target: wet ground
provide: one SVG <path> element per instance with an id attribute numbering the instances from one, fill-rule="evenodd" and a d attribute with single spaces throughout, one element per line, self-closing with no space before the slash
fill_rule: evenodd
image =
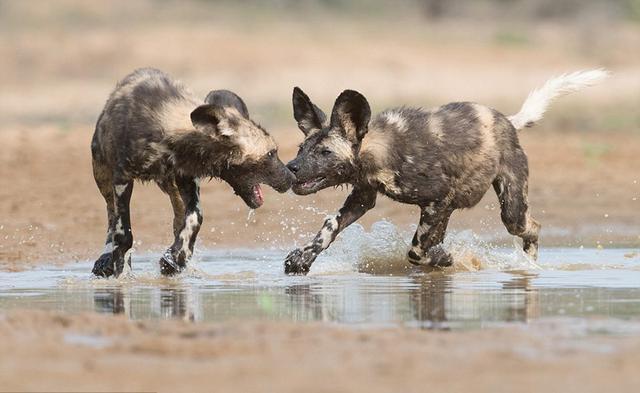
<path id="1" fill-rule="evenodd" d="M 180 277 L 168 279 L 159 276 L 157 266 L 158 255 L 133 256 L 133 271 L 120 280 L 92 278 L 90 274 L 91 263 L 79 263 L 62 267 L 43 267 L 23 272 L 0 272 L 0 309 L 33 308 L 73 312 L 123 313 L 132 319 L 182 319 L 198 321 L 218 321 L 241 320 L 319 321 L 361 328 L 395 326 L 443 329 L 471 329 L 549 321 L 563 325 L 576 333 L 623 334 L 640 333 L 640 257 L 635 249 L 593 249 L 543 248 L 536 263 L 529 260 L 516 248 L 490 248 L 480 244 L 469 234 L 461 233 L 448 238 L 446 245 L 456 260 L 456 268 L 440 271 L 428 271 L 407 266 L 402 258 L 404 247 L 394 242 L 395 233 L 382 234 L 387 228 L 380 224 L 373 236 L 352 231 L 328 253 L 320 258 L 307 277 L 288 277 L 281 272 L 285 251 L 230 250 L 200 253 L 195 264 Z"/>

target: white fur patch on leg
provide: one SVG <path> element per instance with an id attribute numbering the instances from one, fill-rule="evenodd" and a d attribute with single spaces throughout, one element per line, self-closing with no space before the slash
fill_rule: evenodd
<path id="1" fill-rule="evenodd" d="M 115 234 L 120 235 L 124 235 L 124 231 L 123 226 L 122 219 L 123 218 L 119 217 L 117 223 L 116 222 Z"/>
<path id="2" fill-rule="evenodd" d="M 185 225 L 179 236 L 182 242 L 182 246 L 181 250 L 184 251 L 188 259 L 192 255 L 189 247 L 190 240 L 197 228 L 199 228 L 198 213 L 196 212 L 192 212 L 187 216 L 185 221 Z"/>
<path id="3" fill-rule="evenodd" d="M 320 238 L 322 242 L 322 248 L 325 249 L 329 246 L 332 240 L 333 235 L 338 229 L 338 222 L 336 216 L 331 216 L 326 218 L 323 227 L 320 232 Z"/>
<path id="4" fill-rule="evenodd" d="M 132 267 L 131 260 L 132 254 L 135 250 L 133 248 L 129 248 L 131 249 L 127 250 L 124 256 L 124 265 L 123 270 L 120 276 L 118 277 L 127 277 L 131 275 L 132 273 Z"/>
<path id="5" fill-rule="evenodd" d="M 422 245 L 421 237 L 426 234 L 429 230 L 430 226 L 426 224 L 420 224 L 416 230 L 416 232 L 415 236 L 418 241 L 418 245 L 412 246 L 411 249 L 412 251 L 422 258 L 425 254 L 425 252 L 422 248 L 421 243 Z"/>
<path id="6" fill-rule="evenodd" d="M 536 220 L 532 218 L 530 214 L 527 211 L 526 216 L 526 225 L 524 233 L 523 232 L 524 235 L 533 236 L 537 237 L 539 233 L 541 226 Z"/>
<path id="7" fill-rule="evenodd" d="M 416 245 L 418 246 L 413 246 L 411 247 L 411 251 L 417 255 L 421 259 L 426 255 L 425 251 L 419 246 L 421 245 Z"/>
<path id="8" fill-rule="evenodd" d="M 115 190 L 117 196 L 120 196 L 125 192 L 128 185 L 129 184 L 118 184 L 114 186 Z"/>
<path id="9" fill-rule="evenodd" d="M 103 254 L 108 254 L 112 253 L 114 249 L 113 242 L 109 242 L 105 244 L 105 246 Z"/>
<path id="10" fill-rule="evenodd" d="M 420 241 L 420 237 L 428 232 L 430 228 L 430 226 L 426 224 L 422 224 L 420 225 L 419 225 L 416 231 L 416 235 Z"/>

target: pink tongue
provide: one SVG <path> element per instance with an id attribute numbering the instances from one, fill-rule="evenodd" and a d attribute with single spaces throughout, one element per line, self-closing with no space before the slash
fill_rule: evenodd
<path id="1" fill-rule="evenodd" d="M 254 188 L 254 192 L 257 198 L 259 203 L 262 204 L 263 202 L 263 194 L 260 185 L 255 185 Z"/>

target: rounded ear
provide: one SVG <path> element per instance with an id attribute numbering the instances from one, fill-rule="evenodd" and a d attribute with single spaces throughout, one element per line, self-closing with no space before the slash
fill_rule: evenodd
<path id="1" fill-rule="evenodd" d="M 216 113 L 214 106 L 205 104 L 199 106 L 194 110 L 190 113 L 191 120 L 194 125 L 217 125 L 220 120 Z"/>
<path id="2" fill-rule="evenodd" d="M 241 115 L 247 119 L 249 119 L 249 113 L 247 107 L 242 99 L 236 94 L 228 90 L 216 90 L 209 92 L 205 99 L 205 103 L 222 108 L 227 107 L 231 107 L 236 109 Z"/>
<path id="3" fill-rule="evenodd" d="M 233 130 L 228 127 L 220 127 L 218 126 L 223 116 L 223 112 L 220 107 L 209 104 L 205 104 L 197 107 L 190 115 L 192 123 L 196 128 L 200 128 L 212 133 L 229 136 L 233 134 Z"/>
<path id="4" fill-rule="evenodd" d="M 321 129 L 326 121 L 326 116 L 322 110 L 312 103 L 308 96 L 298 87 L 294 87 L 292 99 L 293 107 L 294 117 L 298 124 L 299 129 L 307 136 L 312 129 Z"/>
<path id="5" fill-rule="evenodd" d="M 331 126 L 341 128 L 348 139 L 352 142 L 360 142 L 367 132 L 371 113 L 370 107 L 365 97 L 357 91 L 351 90 L 345 90 L 337 98 L 334 105 L 331 116 Z"/>

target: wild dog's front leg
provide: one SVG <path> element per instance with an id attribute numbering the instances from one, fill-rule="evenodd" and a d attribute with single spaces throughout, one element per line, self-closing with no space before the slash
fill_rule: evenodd
<path id="1" fill-rule="evenodd" d="M 176 233 L 173 245 L 168 249 L 160 260 L 160 267 L 162 275 L 171 275 L 179 273 L 185 268 L 188 261 L 192 256 L 196 239 L 203 221 L 199 200 L 199 180 L 192 178 L 176 177 L 176 185 L 179 190 L 184 206 L 184 221 L 180 230 Z"/>
<path id="2" fill-rule="evenodd" d="M 371 188 L 362 188 L 356 187 L 347 198 L 343 206 L 335 217 L 327 217 L 322 228 L 317 234 L 312 241 L 303 247 L 294 250 L 288 254 L 285 260 L 285 274 L 307 274 L 312 264 L 321 251 L 325 250 L 335 239 L 338 233 L 361 217 L 362 215 L 375 206 L 376 195 L 376 190 Z"/>
<path id="3" fill-rule="evenodd" d="M 114 248 L 115 215 L 113 200 L 107 206 L 108 228 L 105 243 L 104 253 L 95 261 L 92 273 L 99 277 L 110 277 L 114 272 L 114 266 L 112 258 L 112 252 Z"/>
<path id="4" fill-rule="evenodd" d="M 451 257 L 440 245 L 444 239 L 445 233 L 452 210 L 450 209 L 435 209 L 432 207 L 424 207 L 421 211 L 420 223 L 412 240 L 412 245 L 411 249 L 408 253 L 409 262 L 415 265 L 423 265 L 443 267 L 451 266 L 453 262 Z"/>
<path id="5" fill-rule="evenodd" d="M 130 265 L 130 260 L 125 261 L 127 254 L 133 244 L 133 239 L 130 218 L 130 203 L 133 187 L 133 180 L 126 182 L 114 182 L 114 192 L 115 216 L 114 214 L 115 223 L 113 235 L 113 240 L 112 261 L 114 268 L 114 274 L 117 278 L 123 271 L 125 262 Z"/>

